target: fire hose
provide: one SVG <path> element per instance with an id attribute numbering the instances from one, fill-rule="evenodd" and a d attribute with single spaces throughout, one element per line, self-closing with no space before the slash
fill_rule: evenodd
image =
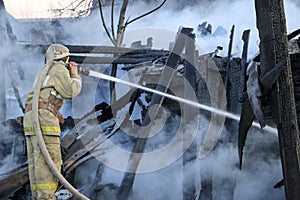
<path id="1" fill-rule="evenodd" d="M 44 156 L 46 163 L 50 169 L 51 171 L 64 187 L 70 191 L 73 195 L 82 200 L 89 200 L 89 198 L 88 198 L 79 192 L 67 181 L 56 167 L 47 149 L 42 135 L 39 121 L 38 106 L 39 96 L 42 84 L 51 66 L 52 65 L 46 64 L 42 71 L 41 70 L 41 74 L 38 78 L 37 82 L 34 87 L 33 99 L 32 106 L 32 114 L 33 124 L 38 143 L 43 156 Z"/>

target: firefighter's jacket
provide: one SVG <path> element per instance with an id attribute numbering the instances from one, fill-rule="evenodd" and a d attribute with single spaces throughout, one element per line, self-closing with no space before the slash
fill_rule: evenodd
<path id="1" fill-rule="evenodd" d="M 71 74 L 70 76 L 69 70 L 65 67 L 65 63 L 61 61 L 57 62 L 51 61 L 44 66 L 50 64 L 51 66 L 42 84 L 40 92 L 39 101 L 52 103 L 51 104 L 58 110 L 63 106 L 65 99 L 73 98 L 79 94 L 81 90 L 82 82 L 80 75 L 76 74 Z M 59 123 L 57 117 L 52 113 L 48 110 L 44 109 L 39 109 L 39 118 L 40 122 L 41 130 L 44 135 L 52 135 L 59 136 L 61 131 L 60 130 Z M 25 113 L 24 118 L 24 129 L 25 135 L 35 135 L 33 127 L 32 116 L 32 111 L 30 111 Z M 25 106 L 32 104 L 32 100 L 34 91 L 31 90 L 26 97 L 26 101 Z M 34 87 L 38 78 L 41 74 L 41 70 L 35 80 Z"/>

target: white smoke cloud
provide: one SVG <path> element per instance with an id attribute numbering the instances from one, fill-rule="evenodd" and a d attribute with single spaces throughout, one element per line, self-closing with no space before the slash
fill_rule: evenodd
<path id="1" fill-rule="evenodd" d="M 215 199 L 229 199 L 229 196 L 217 196 L 227 192 L 219 190 L 226 189 L 219 180 L 223 177 L 227 177 L 232 180 L 236 179 L 236 188 L 234 192 L 234 199 L 284 199 L 284 189 L 273 189 L 273 185 L 282 179 L 282 175 L 280 159 L 278 152 L 278 147 L 277 136 L 256 130 L 250 131 L 245 148 L 244 163 L 243 169 L 240 171 L 237 166 L 237 148 L 233 145 L 221 145 L 211 157 L 195 165 L 191 169 L 200 170 L 198 165 L 201 165 L 201 170 L 213 171 L 213 178 L 214 184 L 213 191 Z M 241 57 L 242 45 L 242 33 L 246 28 L 251 30 L 249 49 L 249 57 L 255 54 L 258 50 L 259 39 L 256 27 L 254 1 L 216 1 L 212 3 L 179 9 L 175 5 L 174 1 L 169 1 L 165 7 L 154 14 L 129 26 L 128 30 L 133 32 L 136 28 L 146 28 L 151 27 L 167 29 L 176 32 L 180 26 L 189 27 L 196 29 L 198 25 L 204 21 L 212 24 L 214 31 L 217 26 L 221 26 L 228 32 L 224 37 L 210 38 L 198 38 L 197 41 L 199 46 L 208 52 L 215 50 L 216 46 L 220 45 L 224 47 L 223 56 L 227 54 L 227 48 L 231 26 L 235 24 L 235 30 L 233 55 L 237 57 Z M 144 174 L 138 175 L 135 184 L 135 191 L 137 196 L 145 198 L 144 194 L 150 198 L 157 199 L 161 197 L 168 199 L 182 199 L 182 162 L 179 160 L 167 169 L 163 169 L 155 174 Z M 285 5 L 287 22 L 287 32 L 289 33 L 298 28 L 298 24 L 296 21 L 300 16 L 299 7 L 296 6 L 295 1 L 285 1 Z M 130 10 L 134 14 L 138 15 L 139 11 L 150 7 L 146 5 L 133 5 Z M 198 190 L 201 178 L 198 179 Z M 149 36 L 147 35 L 139 39 L 144 39 Z"/>
<path id="2" fill-rule="evenodd" d="M 284 199 L 284 187 L 277 189 L 273 189 L 273 186 L 283 178 L 280 159 L 279 150 L 278 139 L 276 135 L 255 130 L 249 132 L 245 147 L 244 162 L 242 169 L 238 174 L 238 179 L 236 191 L 235 196 L 236 199 L 264 199 L 268 198 L 275 199 Z"/>
<path id="3" fill-rule="evenodd" d="M 236 187 L 233 199 L 284 199 L 284 189 L 276 190 L 271 187 L 282 178 L 281 166 L 278 151 L 277 137 L 274 135 L 254 130 L 249 133 L 245 148 L 244 163 L 242 171 L 239 171 L 235 165 L 237 157 L 237 151 L 235 145 L 221 145 L 208 159 L 202 160 L 197 160 L 188 167 L 197 174 L 197 189 L 200 190 L 200 182 L 203 177 L 199 177 L 200 169 L 205 172 L 205 170 L 214 172 L 214 194 L 216 199 L 226 199 L 228 198 L 215 195 L 222 193 L 218 188 L 224 188 L 220 184 L 219 179 L 224 176 L 231 178 L 236 178 Z M 136 29 L 141 29 L 156 28 L 162 30 L 166 30 L 175 33 L 180 26 L 191 27 L 196 30 L 198 25 L 204 21 L 212 24 L 214 33 L 217 26 L 221 26 L 228 32 L 224 37 L 210 38 L 197 38 L 197 42 L 200 48 L 208 52 L 214 51 L 216 46 L 220 45 L 224 47 L 222 54 L 226 56 L 230 30 L 233 24 L 236 28 L 233 52 L 234 56 L 240 57 L 242 46 L 241 36 L 244 29 L 251 29 L 249 57 L 258 51 L 258 44 L 259 40 L 255 22 L 255 16 L 254 1 L 248 1 L 244 0 L 238 1 L 220 0 L 182 8 L 177 7 L 175 0 L 169 1 L 159 10 L 153 14 L 132 24 L 127 27 L 128 32 L 134 35 Z M 182 199 L 182 160 L 179 159 L 168 167 L 155 172 L 142 174 L 138 174 L 134 186 L 134 194 L 138 200 L 145 197 L 153 199 Z M 73 44 L 99 45 L 108 44 L 109 42 L 102 28 L 98 11 L 95 11 L 91 17 L 72 22 L 65 22 L 62 27 L 71 37 L 67 40 Z M 26 79 L 21 82 L 23 84 L 22 97 L 30 90 L 35 74 L 42 65 L 43 61 L 43 55 L 37 54 L 30 55 L 36 58 L 32 63 L 22 65 L 26 74 Z M 285 0 L 288 32 L 292 31 L 299 28 L 297 19 L 300 18 L 299 0 Z M 123 174 L 107 168 L 103 175 L 107 182 L 111 181 L 119 184 Z M 148 10 L 154 7 L 144 4 L 131 4 L 128 12 L 132 17 L 137 16 L 146 9 Z M 27 29 L 18 23 L 13 23 L 13 29 L 17 33 L 17 37 L 26 40 Z M 127 46 L 134 40 L 144 40 L 152 34 L 147 35 L 147 31 L 143 31 L 142 35 L 125 40 Z M 170 36 L 170 41 L 165 41 L 164 45 L 160 45 L 154 37 L 154 46 L 168 48 L 168 42 L 172 42 L 173 36 Z M 11 113 L 8 118 L 13 118 L 21 114 L 19 113 Z M 21 53 L 17 53 L 16 57 L 26 60 Z M 14 48 L 9 50 L 14 53 Z M 13 109 L 18 109 L 15 104 Z M 111 21 L 107 16 L 107 22 Z M 1 55 L 1 62 L 4 58 Z M 104 12 L 109 13 L 108 9 Z M 0 72 L 0 76 L 4 75 Z"/>
<path id="4" fill-rule="evenodd" d="M 166 5 L 152 15 L 149 16 L 128 26 L 128 30 L 136 28 L 146 27 L 153 27 L 171 30 L 176 32 L 180 26 L 189 27 L 194 28 L 195 32 L 197 30 L 197 26 L 203 22 L 206 21 L 212 25 L 212 31 L 214 32 L 218 26 L 223 27 L 228 33 L 222 37 L 202 38 L 197 39 L 199 46 L 208 52 L 214 51 L 218 45 L 223 46 L 225 50 L 221 53 L 222 57 L 227 55 L 227 49 L 229 41 L 229 36 L 232 25 L 235 25 L 234 41 L 232 54 L 237 57 L 241 56 L 243 42 L 242 41 L 242 32 L 247 29 L 251 29 L 249 45 L 249 57 L 253 56 L 258 50 L 259 39 L 256 27 L 256 18 L 254 1 L 240 0 L 218 0 L 214 1 L 205 1 L 196 5 L 184 7 L 180 9 L 174 1 L 167 1 Z M 297 20 L 300 16 L 299 7 L 296 6 L 297 1 L 285 0 L 285 11 L 287 22 L 287 32 L 289 33 L 299 28 Z M 151 9 L 153 5 L 136 5 L 132 5 L 127 13 L 133 13 L 132 16 L 138 16 L 139 13 L 146 8 Z"/>

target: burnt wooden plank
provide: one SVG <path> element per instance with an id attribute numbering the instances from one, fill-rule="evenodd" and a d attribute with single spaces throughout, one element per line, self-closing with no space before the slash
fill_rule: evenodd
<path id="1" fill-rule="evenodd" d="M 286 197 L 287 200 L 300 199 L 300 180 L 299 133 L 296 110 L 295 106 L 294 91 L 292 81 L 292 77 L 290 61 L 287 45 L 286 23 L 283 2 L 283 0 L 276 0 L 272 1 L 266 0 L 256 0 L 255 4 L 257 19 L 257 26 L 259 31 L 260 43 L 260 51 L 261 71 L 263 75 L 272 69 L 279 60 L 283 59 L 286 61 L 286 65 L 277 82 L 275 89 L 272 90 L 270 95 L 272 100 L 272 112 L 277 124 L 280 150 Z"/>
<path id="2" fill-rule="evenodd" d="M 27 164 L 22 166 L 17 170 L 18 171 L 13 170 L 7 173 L 9 176 L 1 180 L 0 181 L 0 196 L 1 196 L 5 193 L 12 190 L 22 186 L 28 182 L 29 181 L 28 168 Z"/>
<path id="3" fill-rule="evenodd" d="M 81 63 L 88 64 L 136 64 L 151 61 L 155 59 L 155 57 L 145 57 L 137 58 L 119 57 L 115 58 L 111 57 L 103 57 L 87 56 L 71 55 L 70 58 L 70 60 L 81 64 Z"/>

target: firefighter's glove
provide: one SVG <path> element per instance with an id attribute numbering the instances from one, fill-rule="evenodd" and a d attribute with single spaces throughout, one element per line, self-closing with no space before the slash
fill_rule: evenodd
<path id="1" fill-rule="evenodd" d="M 69 62 L 69 68 L 70 74 L 78 74 L 78 66 L 76 62 Z"/>

